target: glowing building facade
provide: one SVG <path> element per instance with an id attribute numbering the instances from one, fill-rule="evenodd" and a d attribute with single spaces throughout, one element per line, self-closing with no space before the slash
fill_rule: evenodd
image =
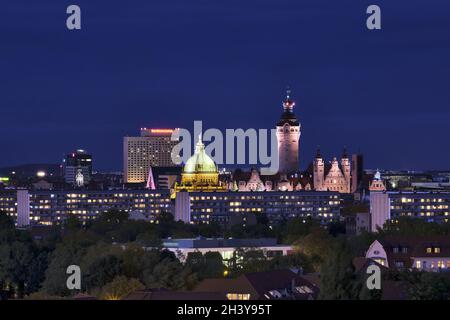
<path id="1" fill-rule="evenodd" d="M 275 222 L 293 218 L 315 219 L 325 224 L 332 221 L 339 221 L 340 205 L 341 199 L 339 193 L 335 192 L 291 191 L 293 192 L 274 191 L 272 192 L 192 192 L 186 193 L 182 199 L 175 200 L 184 202 L 175 206 L 182 211 L 175 212 L 175 218 L 184 222 L 199 223 L 208 223 L 212 221 L 218 222 L 227 220 L 231 215 L 256 214 L 265 214 L 271 222 Z"/>
<path id="2" fill-rule="evenodd" d="M 205 146 L 202 141 L 200 135 L 196 145 L 194 154 L 185 163 L 181 176 L 181 183 L 175 185 L 174 192 L 186 191 L 190 192 L 197 191 L 227 191 L 227 186 L 219 181 L 219 172 L 217 166 L 210 156 L 208 156 L 205 151 Z"/>
<path id="3" fill-rule="evenodd" d="M 141 136 L 137 137 L 124 137 L 123 146 L 124 180 L 127 183 L 146 183 L 149 175 L 149 171 L 150 167 L 172 167 L 177 166 L 172 160 L 171 152 L 172 152 L 173 147 L 179 142 L 170 140 L 174 129 L 155 129 L 141 128 Z"/>
<path id="4" fill-rule="evenodd" d="M 62 191 L 50 190 L 27 190 L 20 189 L 16 190 L 0 190 L 0 210 L 14 218 L 19 226 L 36 225 L 50 225 L 57 224 L 65 220 L 70 215 L 76 216 L 82 222 L 94 219 L 100 214 L 112 210 L 124 211 L 130 213 L 134 212 L 142 214 L 148 222 L 154 221 L 161 212 L 172 212 L 173 210 L 169 190 L 100 190 L 96 191 L 82 190 L 66 190 Z"/>
<path id="5" fill-rule="evenodd" d="M 401 217 L 419 218 L 428 222 L 447 223 L 450 221 L 450 192 L 401 192 L 379 191 L 371 190 L 370 196 L 371 231 L 376 232 L 378 227 L 382 227 L 388 220 L 394 222 Z"/>
<path id="6" fill-rule="evenodd" d="M 67 155 L 63 161 L 64 176 L 66 183 L 70 184 L 77 187 L 81 187 L 87 185 L 91 180 L 92 175 L 93 171 L 93 167 L 92 156 L 82 149 L 79 149 Z"/>
<path id="7" fill-rule="evenodd" d="M 314 190 L 319 191 L 336 191 L 342 193 L 351 193 L 351 167 L 349 158 L 345 150 L 340 162 L 334 157 L 330 166 L 327 167 L 319 150 L 313 163 L 313 168 Z"/>

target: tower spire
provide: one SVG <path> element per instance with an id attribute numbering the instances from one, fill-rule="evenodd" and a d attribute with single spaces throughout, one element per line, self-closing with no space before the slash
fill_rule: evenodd
<path id="1" fill-rule="evenodd" d="M 344 148 L 342 158 L 346 158 L 344 159 L 348 158 L 347 148 L 345 145 Z"/>
<path id="2" fill-rule="evenodd" d="M 198 141 L 196 145 L 195 146 L 195 153 L 198 154 L 204 149 L 204 145 L 202 141 L 202 134 L 200 133 L 198 137 Z"/>
<path id="3" fill-rule="evenodd" d="M 288 86 L 286 90 L 286 97 L 283 103 L 284 110 L 292 112 L 294 105 L 295 107 L 295 102 L 291 100 L 291 92 L 292 92 L 289 86 Z"/>
<path id="4" fill-rule="evenodd" d="M 320 145 L 317 146 L 316 158 L 322 158 L 321 152 L 320 149 Z"/>

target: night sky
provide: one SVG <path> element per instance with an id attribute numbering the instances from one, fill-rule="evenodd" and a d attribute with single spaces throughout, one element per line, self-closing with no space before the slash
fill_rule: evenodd
<path id="1" fill-rule="evenodd" d="M 194 120 L 203 120 L 205 128 L 273 128 L 280 115 L 286 86 L 290 86 L 297 104 L 295 110 L 302 124 L 300 161 L 303 168 L 311 161 L 319 144 L 325 157 L 340 156 L 345 144 L 351 153 L 359 150 L 365 154 L 366 167 L 390 169 L 449 169 L 450 79 L 450 4 L 449 0 L 369 1 L 345 0 L 132 0 L 72 0 L 2 1 L 0 10 L 0 166 L 34 163 L 59 163 L 64 153 L 82 147 L 93 154 L 96 169 L 119 171 L 122 167 L 122 136 L 137 135 L 140 127 L 192 127 Z M 77 3 L 82 9 L 82 31 L 69 31 L 66 27 L 66 7 Z M 382 31 L 369 31 L 366 27 L 366 7 L 377 3 L 382 9 Z"/>

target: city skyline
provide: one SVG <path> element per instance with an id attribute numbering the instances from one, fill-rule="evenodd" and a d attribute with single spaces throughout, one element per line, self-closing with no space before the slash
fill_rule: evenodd
<path id="1" fill-rule="evenodd" d="M 421 1 L 353 0 L 176 0 L 38 1 L 16 0 L 2 3 L 0 16 L 0 304 L 34 301 L 81 304 L 104 300 L 143 301 L 147 311 L 154 301 L 166 317 L 218 318 L 249 315 L 276 318 L 281 311 L 293 314 L 286 305 L 317 300 L 312 314 L 320 314 L 325 301 L 450 300 L 450 150 L 447 143 L 450 114 L 450 2 L 442 0 Z"/>
<path id="2" fill-rule="evenodd" d="M 3 150 L 0 167 L 32 163 L 58 163 L 68 151 L 82 147 L 93 154 L 95 170 L 118 170 L 122 168 L 121 143 L 124 136 L 137 134 L 140 127 L 189 127 L 195 119 L 204 121 L 206 127 L 224 128 L 273 128 L 280 114 L 286 86 L 291 87 L 302 129 L 300 164 L 302 170 L 312 161 L 318 144 L 327 160 L 340 155 L 345 145 L 351 153 L 361 150 L 367 168 L 426 170 L 447 170 L 446 160 L 450 155 L 450 151 L 442 146 L 449 115 L 447 107 L 450 95 L 447 89 L 450 69 L 449 22 L 445 14 L 448 4 L 423 7 L 415 2 L 406 6 L 382 1 L 384 28 L 378 33 L 371 33 L 365 27 L 365 3 L 301 3 L 286 0 L 277 2 L 219 3 L 193 2 L 188 4 L 178 1 L 147 3 L 141 1 L 123 11 L 121 1 L 110 1 L 107 7 L 85 1 L 77 1 L 83 11 L 83 28 L 77 33 L 66 30 L 64 5 L 59 9 L 47 0 L 36 4 L 9 3 L 4 5 L 7 15 L 0 19 L 0 28 L 9 31 L 2 41 L 1 61 L 5 61 L 0 79 L 4 89 L 0 98 L 2 109 L 1 145 Z"/>

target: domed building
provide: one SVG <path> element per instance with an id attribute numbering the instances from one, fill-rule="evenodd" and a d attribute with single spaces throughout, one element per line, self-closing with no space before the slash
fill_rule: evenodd
<path id="1" fill-rule="evenodd" d="M 227 187 L 219 181 L 219 174 L 218 167 L 210 156 L 205 153 L 205 145 L 202 143 L 201 134 L 195 148 L 195 153 L 186 162 L 183 168 L 182 174 L 181 183 L 175 185 L 175 192 L 184 191 L 192 192 L 195 191 L 227 191 Z"/>

